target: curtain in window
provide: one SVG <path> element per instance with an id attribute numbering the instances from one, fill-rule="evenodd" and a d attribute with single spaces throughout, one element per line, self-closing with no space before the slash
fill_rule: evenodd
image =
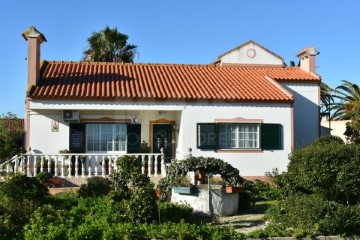
<path id="1" fill-rule="evenodd" d="M 86 133 L 87 151 L 107 152 L 114 151 L 126 151 L 126 144 L 127 124 L 101 124 L 91 123 L 86 125 Z"/>

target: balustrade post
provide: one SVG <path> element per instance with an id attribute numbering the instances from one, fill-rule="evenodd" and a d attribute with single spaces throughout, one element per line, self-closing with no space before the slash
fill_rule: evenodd
<path id="1" fill-rule="evenodd" d="M 158 155 L 154 155 L 154 175 L 157 176 L 159 175 L 158 170 L 159 169 L 158 166 L 159 168 L 158 159 L 159 156 Z"/>
<path id="2" fill-rule="evenodd" d="M 140 156 L 142 157 L 141 172 L 143 174 L 145 174 L 145 160 L 146 156 L 144 155 Z"/>
<path id="3" fill-rule="evenodd" d="M 151 165 L 152 159 L 152 155 L 149 154 L 148 157 L 148 175 L 150 178 L 151 174 L 152 170 L 151 172 L 152 165 L 151 167 L 152 163 Z"/>
<path id="4" fill-rule="evenodd" d="M 72 155 L 67 156 L 69 157 L 68 173 L 68 178 L 71 178 L 72 177 L 71 173 L 72 163 Z"/>
<path id="5" fill-rule="evenodd" d="M 11 162 L 9 163 L 7 163 L 6 166 L 6 172 L 9 173 L 10 173 L 10 166 Z"/>
<path id="6" fill-rule="evenodd" d="M 102 156 L 102 176 L 105 177 L 105 156 Z"/>
<path id="7" fill-rule="evenodd" d="M 65 173 L 65 169 L 64 158 L 66 157 L 62 156 L 61 159 L 61 177 L 64 178 L 65 178 L 64 171 Z"/>
<path id="8" fill-rule="evenodd" d="M 20 169 L 22 174 L 25 174 L 25 160 L 26 156 L 22 155 L 21 161 L 20 164 Z"/>
<path id="9" fill-rule="evenodd" d="M 17 157 L 15 160 L 14 171 L 14 173 L 18 172 L 19 159 Z M 20 156 L 23 157 L 23 155 Z"/>
<path id="10" fill-rule="evenodd" d="M 163 147 L 161 150 L 160 160 L 161 158 L 161 173 L 162 177 L 166 177 L 167 173 L 166 174 L 166 170 L 165 155 Z"/>
<path id="11" fill-rule="evenodd" d="M 54 158 L 55 163 L 54 166 L 54 176 L 58 176 L 58 155 L 55 155 Z"/>
<path id="12" fill-rule="evenodd" d="M 74 172 L 75 178 L 78 178 L 78 168 L 79 166 L 78 159 L 79 161 L 78 156 L 77 154 L 75 157 L 75 174 Z"/>
<path id="13" fill-rule="evenodd" d="M 91 156 L 87 157 L 87 155 L 85 158 L 88 163 L 88 177 L 91 177 L 92 166 L 91 163 Z"/>
<path id="14" fill-rule="evenodd" d="M 48 173 L 51 173 L 51 157 L 49 156 L 47 156 L 48 164 L 48 170 L 47 168 Z"/>
<path id="15" fill-rule="evenodd" d="M 27 161 L 27 166 L 26 164 L 27 168 L 26 170 L 27 172 L 27 176 L 30 177 L 31 177 L 30 168 L 30 158 L 28 158 Z"/>
<path id="16" fill-rule="evenodd" d="M 82 176 L 84 179 L 85 175 L 86 161 L 82 159 L 79 159 L 82 167 L 81 171 L 82 171 L 81 177 Z"/>
<path id="17" fill-rule="evenodd" d="M 95 176 L 98 176 L 98 156 L 95 156 Z"/>
<path id="18" fill-rule="evenodd" d="M 34 176 L 38 175 L 37 174 L 37 160 L 38 159 L 34 158 L 34 164 L 33 168 Z"/>
<path id="19" fill-rule="evenodd" d="M 40 161 L 40 173 L 44 171 L 44 161 L 43 157 L 39 157 L 41 158 Z M 35 155 L 34 157 L 36 157 Z"/>

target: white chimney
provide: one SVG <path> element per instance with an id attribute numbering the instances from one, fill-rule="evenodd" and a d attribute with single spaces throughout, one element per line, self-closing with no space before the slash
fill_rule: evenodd
<path id="1" fill-rule="evenodd" d="M 309 73 L 316 73 L 316 55 L 320 54 L 321 53 L 316 50 L 315 46 L 311 46 L 303 50 L 296 56 L 300 58 L 300 68 L 305 71 Z"/>
<path id="2" fill-rule="evenodd" d="M 22 33 L 22 35 L 27 42 L 28 40 L 28 88 L 36 84 L 39 79 L 40 75 L 40 44 L 45 41 L 46 42 L 47 41 L 44 35 L 38 31 L 35 27 L 31 26 L 29 29 Z"/>

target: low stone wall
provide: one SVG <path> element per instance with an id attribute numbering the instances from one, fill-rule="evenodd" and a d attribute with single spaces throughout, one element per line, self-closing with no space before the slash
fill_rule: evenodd
<path id="1" fill-rule="evenodd" d="M 221 189 L 221 187 L 210 187 L 210 195 L 206 185 L 199 188 L 193 188 L 190 194 L 183 194 L 175 193 L 173 187 L 171 202 L 179 203 L 188 204 L 193 208 L 195 212 L 212 216 L 216 215 L 219 216 L 229 216 L 234 215 L 238 213 L 239 193 L 226 193 L 225 189 Z"/>

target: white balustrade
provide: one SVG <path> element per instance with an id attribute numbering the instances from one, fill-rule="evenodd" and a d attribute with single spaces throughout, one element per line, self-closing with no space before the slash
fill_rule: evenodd
<path id="1" fill-rule="evenodd" d="M 118 171 L 117 160 L 121 155 L 105 154 L 88 154 L 56 154 L 52 155 L 44 154 L 25 154 L 18 157 L 16 156 L 2 164 L 0 166 L 3 172 L 20 172 L 30 177 L 35 176 L 40 173 L 46 171 L 62 178 L 66 177 L 71 178 L 99 176 L 106 177 L 110 175 L 114 172 Z M 152 153 L 130 154 L 129 155 L 135 156 L 140 162 L 141 173 L 150 176 L 166 176 L 165 159 L 163 151 L 160 153 Z M 74 169 L 74 173 L 72 175 L 72 169 Z"/>

